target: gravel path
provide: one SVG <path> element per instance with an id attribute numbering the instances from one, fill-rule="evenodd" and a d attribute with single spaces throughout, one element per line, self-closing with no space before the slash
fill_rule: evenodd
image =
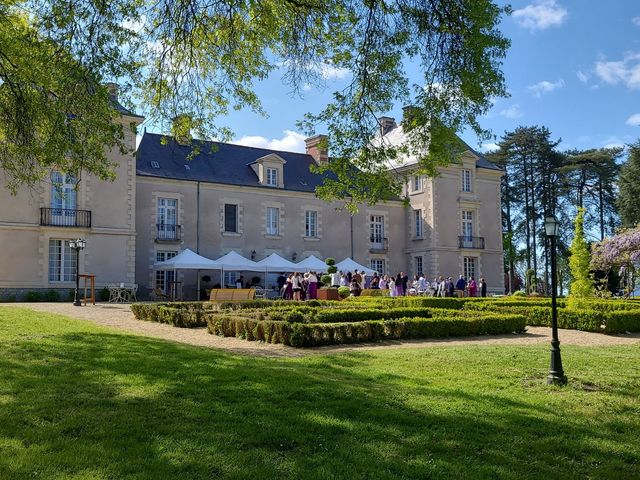
<path id="1" fill-rule="evenodd" d="M 205 328 L 190 329 L 176 328 L 169 325 L 136 320 L 128 305 L 116 304 L 98 304 L 94 306 L 76 307 L 69 303 L 18 303 L 2 305 L 28 308 L 37 311 L 61 314 L 74 318 L 83 319 L 102 326 L 113 328 L 129 333 L 193 345 L 219 349 L 238 354 L 273 357 L 300 357 L 315 354 L 323 354 L 396 348 L 411 348 L 441 346 L 486 345 L 528 345 L 549 343 L 551 329 L 544 327 L 527 327 L 527 333 L 518 334 L 457 338 L 392 341 L 368 344 L 328 346 L 311 349 L 298 349 L 278 344 L 266 344 L 233 338 L 221 337 L 209 334 Z M 621 335 L 611 335 L 560 329 L 559 334 L 562 345 L 596 346 L 629 345 L 640 343 L 640 333 Z"/>

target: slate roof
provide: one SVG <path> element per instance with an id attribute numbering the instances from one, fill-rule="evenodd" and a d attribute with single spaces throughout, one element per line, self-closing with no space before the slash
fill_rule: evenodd
<path id="1" fill-rule="evenodd" d="M 217 142 L 200 142 L 200 153 L 189 160 L 188 157 L 192 150 L 191 146 L 180 145 L 172 137 L 145 132 L 137 150 L 137 175 L 143 176 L 246 186 L 271 189 L 275 188 L 261 185 L 255 172 L 250 166 L 254 161 L 269 154 L 274 153 L 281 157 L 287 162 L 284 168 L 284 190 L 315 192 L 316 187 L 322 184 L 323 175 L 312 173 L 309 168 L 316 161 L 308 154 L 288 152 Z M 157 162 L 160 168 L 154 168 L 151 162 Z M 163 137 L 167 143 L 162 142 Z"/>
<path id="2" fill-rule="evenodd" d="M 112 104 L 116 111 L 123 115 L 140 118 L 144 118 L 144 117 L 133 112 L 129 110 L 122 105 L 121 105 L 117 99 L 112 98 L 111 100 Z"/>
<path id="3" fill-rule="evenodd" d="M 481 153 L 476 151 L 463 141 L 463 143 L 468 149 L 470 151 L 477 157 L 476 163 L 476 167 L 479 168 L 489 169 L 493 170 L 502 171 L 500 167 L 491 162 Z"/>

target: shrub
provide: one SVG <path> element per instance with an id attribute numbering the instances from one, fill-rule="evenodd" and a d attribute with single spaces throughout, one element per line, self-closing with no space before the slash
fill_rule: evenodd
<path id="1" fill-rule="evenodd" d="M 341 298 L 345 299 L 345 298 L 349 297 L 350 293 L 350 291 L 349 287 L 345 286 L 341 286 L 338 288 L 338 292 Z"/>
<path id="2" fill-rule="evenodd" d="M 526 292 L 522 290 L 520 290 L 513 292 L 514 293 L 510 296 L 517 297 L 526 297 Z"/>
<path id="3" fill-rule="evenodd" d="M 25 301 L 28 302 L 37 302 L 41 301 L 41 295 L 39 292 L 35 291 L 30 291 L 25 294 Z"/>
<path id="4" fill-rule="evenodd" d="M 97 296 L 99 301 L 107 302 L 110 298 L 110 293 L 108 289 L 109 288 L 104 287 L 98 291 L 98 295 Z"/>
<path id="5" fill-rule="evenodd" d="M 420 307 L 414 308 L 406 308 L 376 309 L 329 309 L 319 310 L 311 321 L 305 323 L 333 323 L 365 321 L 383 319 L 391 319 L 405 317 L 422 317 L 427 318 L 431 316 L 429 310 Z"/>
<path id="6" fill-rule="evenodd" d="M 321 281 L 323 285 L 328 286 L 332 285 L 331 284 L 331 276 L 329 275 L 322 275 L 321 277 Z"/>
<path id="7" fill-rule="evenodd" d="M 193 328 L 207 325 L 206 322 L 205 314 L 212 311 L 210 305 L 205 302 L 176 302 L 172 303 L 160 303 L 150 304 L 140 303 L 132 304 L 130 308 L 137 319 L 162 323 L 166 323 L 177 327 L 188 328 Z"/>
<path id="8" fill-rule="evenodd" d="M 624 310 L 618 310 L 605 313 L 605 333 L 613 334 L 617 333 L 636 332 L 640 331 L 640 311 Z"/>
<path id="9" fill-rule="evenodd" d="M 267 343 L 281 343 L 286 345 L 290 345 L 291 328 L 291 324 L 281 321 L 258 320 L 250 318 L 238 317 L 223 314 L 209 313 L 206 317 L 208 331 L 213 334 L 228 337 L 239 337 L 251 341 L 263 341 Z"/>
<path id="10" fill-rule="evenodd" d="M 364 342 L 370 342 L 388 339 L 419 338 L 458 336 L 520 332 L 525 330 L 525 318 L 518 315 L 492 315 L 479 318 L 402 318 L 385 321 L 369 321 L 345 323 L 299 324 L 292 325 L 290 342 L 293 347 L 309 347 L 333 344 Z"/>
<path id="11" fill-rule="evenodd" d="M 60 296 L 58 292 L 56 290 L 50 289 L 44 295 L 44 300 L 48 302 L 57 302 L 60 300 Z"/>

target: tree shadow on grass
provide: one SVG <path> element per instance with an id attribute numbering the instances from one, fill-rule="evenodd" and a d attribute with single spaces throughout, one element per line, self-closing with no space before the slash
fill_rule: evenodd
<path id="1" fill-rule="evenodd" d="M 638 453 L 624 445 L 634 425 L 632 414 L 612 422 L 592 422 L 545 404 L 498 392 L 492 393 L 454 380 L 425 383 L 401 366 L 381 373 L 369 368 L 376 355 L 358 354 L 300 360 L 268 359 L 236 356 L 140 337 L 103 334 L 67 334 L 52 338 L 5 342 L 0 360 L 0 478 L 54 477 L 163 479 L 168 478 L 391 478 L 571 478 L 590 475 L 626 479 L 637 472 Z M 456 366 L 439 364 L 433 374 L 452 375 Z M 424 353 L 438 361 L 445 350 Z M 534 392 L 538 397 L 555 393 L 544 389 Z"/>

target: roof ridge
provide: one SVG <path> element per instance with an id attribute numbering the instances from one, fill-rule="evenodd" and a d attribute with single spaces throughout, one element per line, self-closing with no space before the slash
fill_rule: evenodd
<path id="1" fill-rule="evenodd" d="M 273 153 L 283 153 L 295 155 L 308 156 L 312 156 L 307 153 L 284 150 L 271 149 L 262 147 L 257 147 L 246 145 L 230 142 L 224 142 L 213 140 L 207 140 L 195 139 L 196 141 L 204 143 L 226 145 L 248 149 L 257 150 Z M 165 137 L 175 140 L 173 136 L 165 134 L 153 132 L 144 132 L 143 139 L 145 135 L 151 135 Z"/>

